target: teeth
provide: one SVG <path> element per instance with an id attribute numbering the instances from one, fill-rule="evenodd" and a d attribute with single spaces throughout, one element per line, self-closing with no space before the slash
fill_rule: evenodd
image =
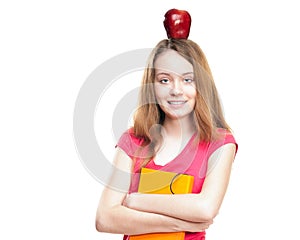
<path id="1" fill-rule="evenodd" d="M 184 104 L 186 102 L 182 101 L 169 101 L 169 104 L 176 105 Z"/>

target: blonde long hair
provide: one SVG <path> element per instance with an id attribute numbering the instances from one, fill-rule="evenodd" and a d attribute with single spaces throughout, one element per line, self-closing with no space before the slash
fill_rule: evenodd
<path id="1" fill-rule="evenodd" d="M 139 95 L 139 104 L 134 116 L 134 120 L 133 131 L 136 136 L 144 139 L 144 145 L 150 146 L 149 150 L 153 153 L 147 156 L 154 156 L 161 142 L 160 128 L 155 129 L 159 131 L 152 131 L 154 126 L 158 126 L 162 125 L 165 117 L 164 113 L 156 102 L 154 89 L 155 73 L 154 65 L 155 61 L 160 54 L 170 49 L 174 50 L 192 64 L 194 71 L 194 78 L 197 91 L 196 98 L 196 102 L 194 110 L 194 121 L 197 132 L 197 140 L 211 141 L 217 137 L 216 128 L 222 128 L 230 131 L 230 126 L 226 123 L 218 94 L 209 65 L 205 56 L 199 45 L 191 40 L 181 39 L 166 39 L 159 42 L 153 50 L 149 57 L 146 69 L 145 68 Z"/>

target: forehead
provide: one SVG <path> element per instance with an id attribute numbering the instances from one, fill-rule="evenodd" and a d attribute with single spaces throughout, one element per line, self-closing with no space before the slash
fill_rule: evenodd
<path id="1" fill-rule="evenodd" d="M 154 63 L 154 66 L 156 73 L 163 72 L 169 72 L 181 75 L 182 74 L 189 72 L 193 72 L 193 67 L 191 63 L 189 62 L 174 50 L 168 50 L 158 55 L 158 56 Z"/>

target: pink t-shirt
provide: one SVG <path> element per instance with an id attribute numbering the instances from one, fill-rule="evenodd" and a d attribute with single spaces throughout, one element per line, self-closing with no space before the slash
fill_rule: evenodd
<path id="1" fill-rule="evenodd" d="M 207 142 L 202 141 L 197 143 L 194 141 L 197 134 L 194 134 L 180 153 L 172 160 L 163 166 L 157 164 L 151 159 L 145 167 L 158 170 L 187 174 L 194 176 L 194 183 L 192 193 L 200 193 L 204 182 L 207 171 L 208 160 L 212 153 L 216 151 L 220 147 L 228 143 L 232 143 L 236 145 L 236 151 L 238 146 L 233 135 L 229 132 L 220 128 L 218 132 L 222 133 L 222 137 L 215 141 Z M 129 192 L 137 192 L 139 180 L 140 166 L 142 160 L 143 162 L 143 156 L 146 156 L 147 152 L 147 146 L 142 149 L 141 146 L 144 139 L 136 137 L 133 133 L 131 128 L 121 135 L 117 144 L 128 156 L 135 159 L 135 164 L 133 170 L 134 172 Z M 193 233 L 186 232 L 185 240 L 195 239 L 200 240 L 205 240 L 205 232 Z"/>

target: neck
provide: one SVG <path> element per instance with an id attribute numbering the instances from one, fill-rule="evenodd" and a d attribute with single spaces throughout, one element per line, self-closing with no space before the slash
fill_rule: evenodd
<path id="1" fill-rule="evenodd" d="M 194 124 L 193 117 L 192 115 L 187 116 L 189 117 L 178 119 L 174 119 L 166 118 L 163 124 L 164 129 L 165 133 L 166 134 L 170 137 L 178 138 L 181 137 L 189 137 L 196 132 L 196 128 Z"/>

